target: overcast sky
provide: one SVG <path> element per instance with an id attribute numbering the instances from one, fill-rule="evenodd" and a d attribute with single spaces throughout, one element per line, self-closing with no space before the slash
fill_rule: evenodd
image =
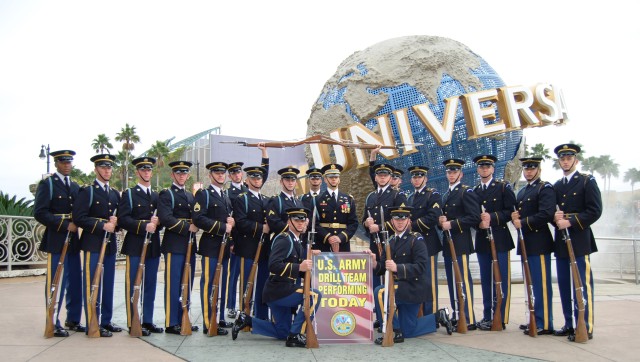
<path id="1" fill-rule="evenodd" d="M 3 130 L 0 134 L 0 189 L 6 193 L 31 198 L 27 188 L 46 172 L 46 163 L 38 158 L 41 144 L 49 144 L 52 150 L 68 148 L 77 151 L 75 165 L 87 173 L 91 170 L 91 141 L 101 132 L 113 139 L 125 124 L 135 125 L 141 140 L 134 153 L 142 152 L 157 140 L 180 139 L 219 125 L 225 135 L 284 140 L 304 137 L 309 113 L 323 86 L 345 57 L 386 39 L 410 35 L 434 35 L 456 39 L 484 58 L 508 85 L 532 85 L 543 81 L 563 87 L 571 121 L 567 126 L 526 130 L 527 144 L 544 143 L 550 148 L 572 139 L 584 145 L 588 157 L 608 154 L 620 165 L 620 182 L 613 182 L 613 187 L 623 191 L 631 188 L 621 182 L 625 170 L 638 167 L 638 131 L 631 132 L 636 117 L 640 31 L 638 6 L 632 1 L 439 1 L 240 1 L 236 2 L 192 1 L 0 1 L 0 118 Z M 559 177 L 548 164 L 542 178 L 553 181 Z"/>

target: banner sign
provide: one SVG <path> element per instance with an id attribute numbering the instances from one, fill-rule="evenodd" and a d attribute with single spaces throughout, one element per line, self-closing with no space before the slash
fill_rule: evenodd
<path id="1" fill-rule="evenodd" d="M 318 342 L 323 343 L 371 343 L 373 339 L 373 312 L 374 304 L 373 300 L 371 256 L 363 253 L 351 252 L 343 252 L 339 253 L 323 253 L 313 256 L 313 266 L 312 287 L 322 292 L 322 300 L 315 319 Z"/>

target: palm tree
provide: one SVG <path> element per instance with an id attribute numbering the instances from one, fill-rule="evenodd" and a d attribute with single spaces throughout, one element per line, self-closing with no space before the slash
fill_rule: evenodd
<path id="1" fill-rule="evenodd" d="M 610 180 L 612 176 L 617 178 L 619 174 L 619 164 L 615 163 L 613 159 L 608 155 L 603 155 L 598 158 L 598 169 L 595 171 L 601 174 L 605 180 L 605 189 L 608 193 L 610 190 Z"/>
<path id="2" fill-rule="evenodd" d="M 128 179 L 124 176 L 128 174 L 128 169 L 129 157 L 132 151 L 135 147 L 135 143 L 140 143 L 140 137 L 136 133 L 135 126 L 130 126 L 127 122 L 125 126 L 120 132 L 116 134 L 115 140 L 119 142 L 124 142 L 122 147 L 124 154 L 124 163 L 123 183 L 122 187 L 124 189 L 128 188 Z"/>
<path id="3" fill-rule="evenodd" d="M 582 163 L 581 164 L 581 168 L 584 172 L 588 172 L 592 173 L 596 172 L 597 169 L 599 169 L 599 158 L 597 157 L 591 156 L 585 159 L 584 159 Z"/>
<path id="4" fill-rule="evenodd" d="M 96 152 L 97 153 L 104 154 L 105 150 L 109 153 L 113 146 L 110 141 L 109 137 L 108 137 L 104 134 L 100 134 L 93 140 L 92 141 L 92 147 Z"/>
<path id="5" fill-rule="evenodd" d="M 631 183 L 632 191 L 632 196 L 633 198 L 634 188 L 634 184 L 638 182 L 640 182 L 640 170 L 635 169 L 637 168 L 634 168 L 630 169 L 625 172 L 623 181 L 626 182 Z"/>
<path id="6" fill-rule="evenodd" d="M 525 151 L 525 155 L 528 157 L 540 157 L 546 160 L 552 159 L 552 158 L 549 153 L 549 149 L 545 147 L 545 145 L 541 143 L 539 143 L 534 145 L 531 149 L 531 151 L 527 150 Z"/>
<path id="7" fill-rule="evenodd" d="M 157 161 L 157 165 L 158 169 L 156 173 L 156 189 L 159 189 L 160 171 L 159 169 L 165 166 L 165 158 L 169 155 L 170 151 L 166 141 L 156 141 L 151 147 L 147 154 L 152 157 L 155 157 Z"/>
<path id="8" fill-rule="evenodd" d="M 33 204 L 34 200 L 27 200 L 24 198 L 17 200 L 17 196 L 15 194 L 12 198 L 7 194 L 1 191 L 0 192 L 0 215 L 19 216 L 33 216 Z M 3 226 L 1 231 L 5 231 Z"/>

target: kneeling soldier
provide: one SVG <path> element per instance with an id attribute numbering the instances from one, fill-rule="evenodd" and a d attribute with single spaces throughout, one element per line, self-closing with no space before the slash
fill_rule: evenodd
<path id="1" fill-rule="evenodd" d="M 412 207 L 402 206 L 388 208 L 395 233 L 388 241 L 392 255 L 387 255 L 384 251 L 379 263 L 373 257 L 374 272 L 379 275 L 383 275 L 387 269 L 392 274 L 396 290 L 395 304 L 397 305 L 397 314 L 393 316 L 394 338 L 394 343 L 403 343 L 405 337 L 409 338 L 435 332 L 438 323 L 446 328 L 448 334 L 452 334 L 453 328 L 445 309 L 441 309 L 435 314 L 430 314 L 417 318 L 418 312 L 422 305 L 428 298 L 429 291 L 428 282 L 425 276 L 425 269 L 430 267 L 430 262 L 426 244 L 421 234 L 410 231 L 410 220 Z M 383 295 L 385 286 L 381 285 L 374 291 L 377 319 L 382 320 L 382 313 Z M 375 340 L 375 344 L 382 344 L 383 336 Z M 365 250 L 367 254 L 374 255 L 370 250 Z"/>
<path id="2" fill-rule="evenodd" d="M 311 211 L 305 208 L 286 208 L 288 217 L 287 230 L 279 234 L 274 238 L 269 259 L 269 267 L 270 275 L 263 292 L 263 300 L 270 308 L 273 322 L 252 318 L 241 312 L 232 329 L 232 339 L 236 339 L 239 331 L 248 326 L 252 327 L 252 333 L 286 340 L 286 347 L 306 347 L 306 336 L 301 333 L 305 319 L 303 308 L 304 295 L 302 285 L 298 282 L 303 276 L 303 272 L 311 272 L 313 265 L 312 260 L 306 258 L 306 245 L 302 244 L 301 235 L 306 229 Z M 312 289 L 310 295 L 311 299 L 310 304 L 313 311 L 312 320 L 315 315 L 322 296 L 318 290 Z M 291 312 L 293 307 L 298 309 L 292 321 Z M 314 250 L 313 254 L 319 254 L 320 250 Z"/>

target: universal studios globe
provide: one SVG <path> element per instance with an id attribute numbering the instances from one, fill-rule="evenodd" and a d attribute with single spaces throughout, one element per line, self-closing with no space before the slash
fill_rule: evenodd
<path id="1" fill-rule="evenodd" d="M 497 88 L 505 85 L 501 78 L 481 57 L 459 42 L 447 38 L 428 36 L 408 36 L 387 40 L 355 53 L 342 62 L 335 73 L 326 83 L 312 110 L 308 123 L 307 135 L 325 134 L 353 123 L 359 123 L 376 132 L 378 128 L 377 116 L 385 115 L 389 117 L 394 139 L 400 140 L 398 124 L 393 115 L 394 111 L 405 108 L 414 142 L 424 144 L 418 147 L 418 152 L 401 156 L 391 160 L 378 156 L 378 163 L 383 161 L 404 170 L 413 165 L 425 165 L 429 167 L 429 186 L 434 187 L 441 192 L 447 188 L 447 182 L 442 162 L 447 159 L 458 158 L 465 160 L 463 183 L 470 185 L 477 183 L 473 157 L 480 154 L 492 154 L 498 158 L 494 178 L 504 178 L 506 164 L 514 158 L 520 146 L 523 134 L 520 130 L 469 140 L 462 106 L 457 106 L 451 144 L 441 147 L 411 107 L 425 103 L 439 120 L 444 120 L 445 99 L 480 90 Z M 352 192 L 360 203 L 372 189 L 367 167 L 363 167 L 343 173 L 343 186 Z M 411 189 L 410 176 L 405 172 L 402 188 L 406 190 Z M 313 163 L 312 156 L 308 153 L 309 162 Z M 499 114 L 494 122 L 500 121 Z"/>

